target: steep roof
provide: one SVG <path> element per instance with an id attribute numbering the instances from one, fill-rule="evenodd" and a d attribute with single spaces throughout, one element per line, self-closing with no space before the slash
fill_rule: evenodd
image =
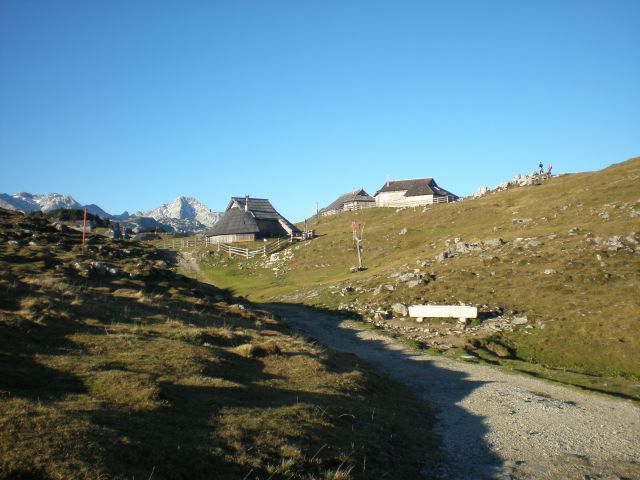
<path id="1" fill-rule="evenodd" d="M 330 204 L 326 207 L 320 210 L 320 214 L 327 211 L 338 210 L 342 210 L 344 204 L 347 203 L 356 201 L 361 202 L 375 202 L 375 199 L 368 194 L 364 189 L 361 189 L 346 193 L 340 196 Z"/>
<path id="2" fill-rule="evenodd" d="M 259 233 L 259 228 L 253 215 L 249 212 L 245 212 L 244 209 L 236 208 L 232 208 L 227 210 L 221 218 L 207 233 L 208 236 Z"/>
<path id="3" fill-rule="evenodd" d="M 251 212 L 256 219 L 263 220 L 277 220 L 282 217 L 274 208 L 268 199 L 264 199 L 247 197 L 232 197 L 226 211 L 236 207 L 244 210 L 247 203 L 247 210 Z"/>
<path id="4" fill-rule="evenodd" d="M 294 234 L 299 234 L 300 230 L 283 216 L 277 212 L 268 199 L 263 199 L 247 197 L 232 197 L 224 214 L 220 220 L 206 233 L 209 236 L 254 233 L 260 233 L 260 228 L 257 221 L 271 221 L 286 225 Z"/>
<path id="5" fill-rule="evenodd" d="M 444 196 L 447 195 L 451 196 L 457 199 L 458 197 L 450 192 L 438 186 L 433 178 L 424 178 L 420 179 L 415 179 L 392 181 L 385 183 L 383 187 L 377 191 L 375 195 L 386 192 L 398 192 L 405 191 L 404 197 L 428 195 Z"/>

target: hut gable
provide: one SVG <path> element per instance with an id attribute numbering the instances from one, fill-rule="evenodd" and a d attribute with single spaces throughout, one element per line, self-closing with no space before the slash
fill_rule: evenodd
<path id="1" fill-rule="evenodd" d="M 326 207 L 318 211 L 322 215 L 330 215 L 342 211 L 357 210 L 370 207 L 375 205 L 375 199 L 368 194 L 364 189 L 361 189 L 343 194 Z"/>
<path id="2" fill-rule="evenodd" d="M 269 200 L 246 197 L 232 197 L 223 216 L 207 233 L 207 237 L 217 242 L 228 243 L 243 241 L 252 241 L 259 238 L 276 237 L 282 237 L 300 234 L 300 230 L 275 210 Z"/>
<path id="3" fill-rule="evenodd" d="M 438 186 L 433 178 L 423 178 L 421 179 L 415 179 L 392 181 L 385 183 L 383 187 L 376 192 L 375 197 L 377 206 L 390 206 L 395 207 L 410 206 L 414 206 L 437 203 L 446 203 L 457 200 L 459 197 L 444 189 Z"/>

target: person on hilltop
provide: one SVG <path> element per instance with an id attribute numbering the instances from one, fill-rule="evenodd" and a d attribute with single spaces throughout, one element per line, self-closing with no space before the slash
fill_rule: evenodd
<path id="1" fill-rule="evenodd" d="M 539 167 L 539 174 L 542 175 L 543 173 L 543 171 L 544 167 L 542 162 L 540 160 Z"/>
<path id="2" fill-rule="evenodd" d="M 547 175 L 551 176 L 552 166 L 551 164 L 548 164 L 547 171 Z"/>

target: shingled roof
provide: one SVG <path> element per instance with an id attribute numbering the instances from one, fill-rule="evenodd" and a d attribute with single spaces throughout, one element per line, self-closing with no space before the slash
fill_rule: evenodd
<path id="1" fill-rule="evenodd" d="M 375 202 L 375 199 L 368 194 L 364 189 L 359 189 L 344 194 L 340 196 L 334 201 L 325 208 L 321 209 L 319 213 L 323 213 L 329 211 L 338 210 L 342 210 L 345 203 L 356 202 Z"/>
<path id="2" fill-rule="evenodd" d="M 234 207 L 240 208 L 244 210 L 246 205 L 248 210 L 253 214 L 256 219 L 263 220 L 277 220 L 283 217 L 277 212 L 268 199 L 264 199 L 247 197 L 232 197 L 226 211 L 228 211 Z"/>
<path id="3" fill-rule="evenodd" d="M 224 214 L 220 220 L 207 232 L 207 236 L 259 233 L 261 232 L 258 221 L 269 221 L 287 225 L 289 229 L 296 234 L 300 233 L 299 229 L 276 211 L 268 199 L 263 199 L 247 197 L 232 197 Z"/>
<path id="4" fill-rule="evenodd" d="M 428 195 L 444 196 L 448 195 L 456 199 L 459 197 L 446 190 L 439 187 L 436 183 L 433 178 L 423 178 L 421 179 L 416 179 L 392 181 L 385 183 L 383 187 L 376 192 L 376 194 L 387 192 L 394 192 L 407 191 L 404 195 L 406 197 Z"/>
<path id="5" fill-rule="evenodd" d="M 249 212 L 245 212 L 244 209 L 237 208 L 233 208 L 226 211 L 224 215 L 214 225 L 207 233 L 208 236 L 257 233 L 260 231 L 254 216 Z"/>

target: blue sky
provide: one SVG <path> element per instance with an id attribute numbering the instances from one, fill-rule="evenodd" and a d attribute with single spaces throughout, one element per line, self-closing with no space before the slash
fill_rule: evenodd
<path id="1" fill-rule="evenodd" d="M 95 203 L 111 213 L 151 209 L 180 195 L 194 196 L 215 210 L 224 210 L 231 196 L 246 195 L 270 198 L 279 211 L 296 222 L 311 214 L 317 201 L 321 207 L 355 186 L 373 193 L 382 186 L 388 173 L 392 179 L 434 177 L 440 185 L 462 196 L 534 169 L 540 161 L 552 164 L 556 173 L 596 170 L 640 154 L 640 1 L 625 1 L 291 1 L 70 1 L 0 0 L 0 192 L 66 193 L 83 203 Z"/>

